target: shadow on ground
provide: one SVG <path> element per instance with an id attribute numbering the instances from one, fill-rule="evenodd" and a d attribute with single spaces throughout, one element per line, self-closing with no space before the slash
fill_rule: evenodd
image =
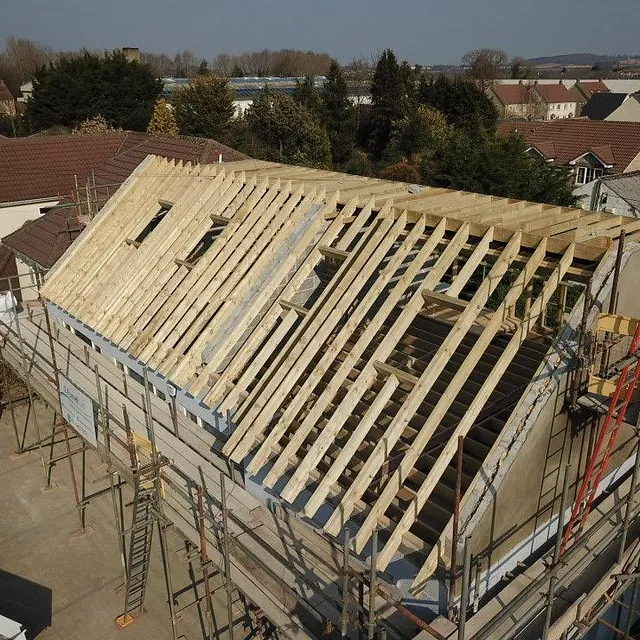
<path id="1" fill-rule="evenodd" d="M 16 575 L 0 569 L 0 614 L 22 624 L 26 630 L 27 640 L 31 640 L 35 638 L 45 629 L 51 626 L 52 616 L 52 592 L 50 588 L 33 582 Z"/>

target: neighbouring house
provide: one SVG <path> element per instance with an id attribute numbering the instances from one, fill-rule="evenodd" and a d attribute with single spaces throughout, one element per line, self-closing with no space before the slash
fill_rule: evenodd
<path id="1" fill-rule="evenodd" d="M 15 98 L 5 83 L 4 80 L 0 79 L 0 117 L 5 116 L 16 116 L 16 107 Z"/>
<path id="2" fill-rule="evenodd" d="M 637 218 L 640 218 L 640 171 L 602 177 L 578 188 L 573 192 L 579 199 L 579 203 L 582 208 L 594 211 L 599 211 Z"/>
<path id="3" fill-rule="evenodd" d="M 499 135 L 508 135 L 514 133 L 521 135 L 529 145 L 527 152 L 539 154 L 550 162 L 570 167 L 573 182 L 577 188 L 605 175 L 626 173 L 640 169 L 640 123 L 599 121 L 584 119 L 534 123 L 523 121 L 504 120 L 499 126 Z"/>
<path id="4" fill-rule="evenodd" d="M 589 101 L 582 107 L 581 116 L 594 120 L 622 121 L 633 122 L 640 122 L 640 94 L 608 93 L 598 93 L 593 95 Z"/>
<path id="5" fill-rule="evenodd" d="M 20 86 L 21 96 L 17 97 L 17 102 L 25 103 L 32 97 L 33 91 L 33 81 L 29 81 Z"/>
<path id="6" fill-rule="evenodd" d="M 573 89 L 581 96 L 583 104 L 591 99 L 594 95 L 599 94 L 608 93 L 612 90 L 600 79 L 598 80 L 579 80 L 573 85 Z"/>
<path id="7" fill-rule="evenodd" d="M 569 89 L 561 82 L 554 84 L 539 84 L 536 80 L 532 83 L 521 81 L 517 84 L 492 84 L 487 91 L 489 96 L 496 105 L 503 118 L 523 118 L 533 120 L 550 120 L 572 118 L 578 114 L 578 100 L 574 91 Z"/>
<path id="8" fill-rule="evenodd" d="M 95 214 L 149 153 L 180 161 L 205 164 L 242 160 L 247 156 L 210 139 L 181 136 L 168 137 L 126 132 L 112 132 L 103 134 L 0 139 L 0 239 L 14 251 L 22 288 L 31 282 L 32 288 L 24 297 L 36 297 L 42 273 L 51 267 L 84 227 L 85 216 Z M 80 206 L 72 205 L 79 200 Z"/>

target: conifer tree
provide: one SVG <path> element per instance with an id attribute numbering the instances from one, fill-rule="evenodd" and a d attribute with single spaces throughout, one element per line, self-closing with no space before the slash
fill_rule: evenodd
<path id="1" fill-rule="evenodd" d="M 387 49 L 382 54 L 376 67 L 371 87 L 371 98 L 372 102 L 371 115 L 372 134 L 371 143 L 371 149 L 374 157 L 381 158 L 389 142 L 393 122 L 402 118 L 405 114 L 405 88 L 399 64 L 392 50 Z"/>
<path id="2" fill-rule="evenodd" d="M 342 165 L 348 161 L 352 155 L 355 146 L 356 128 L 355 109 L 349 99 L 347 85 L 341 68 L 337 61 L 333 60 L 327 75 L 327 80 L 320 94 L 322 104 L 321 113 L 321 119 L 327 130 L 329 137 L 334 165 Z"/>
<path id="3" fill-rule="evenodd" d="M 159 99 L 155 105 L 153 114 L 150 122 L 147 128 L 147 133 L 158 135 L 173 136 L 178 135 L 179 129 L 172 107 L 165 99 Z"/>

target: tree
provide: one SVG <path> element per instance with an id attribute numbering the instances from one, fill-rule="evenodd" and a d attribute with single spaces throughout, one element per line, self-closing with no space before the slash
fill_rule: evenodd
<path id="1" fill-rule="evenodd" d="M 80 123 L 72 129 L 72 134 L 77 135 L 87 135 L 100 134 L 117 131 L 117 130 L 109 124 L 103 116 L 98 115 L 87 119 Z"/>
<path id="2" fill-rule="evenodd" d="M 200 136 L 224 140 L 228 133 L 229 125 L 235 114 L 234 101 L 234 96 L 227 80 L 210 76 L 195 77 L 193 82 L 187 86 L 176 90 L 173 95 L 172 102 L 174 113 L 181 134 Z"/>
<path id="3" fill-rule="evenodd" d="M 302 81 L 297 80 L 293 95 L 294 100 L 308 109 L 315 114 L 319 114 L 320 112 L 321 101 L 319 93 L 316 89 L 314 80 L 312 76 L 305 76 Z"/>
<path id="4" fill-rule="evenodd" d="M 448 123 L 446 117 L 434 108 L 419 104 L 418 108 L 401 120 L 394 122 L 388 153 L 388 158 L 403 161 L 410 160 L 418 162 L 439 152 L 447 145 L 454 134 L 454 127 Z"/>
<path id="5" fill-rule="evenodd" d="M 466 53 L 462 58 L 462 64 L 466 69 L 467 75 L 472 78 L 478 81 L 481 88 L 485 90 L 492 81 L 503 76 L 503 68 L 507 65 L 508 57 L 504 51 L 495 49 L 478 49 Z"/>
<path id="6" fill-rule="evenodd" d="M 442 75 L 435 79 L 424 76 L 421 81 L 418 90 L 418 101 L 439 111 L 447 118 L 448 122 L 468 132 L 474 132 L 482 129 L 495 130 L 498 118 L 498 113 L 494 105 L 484 92 L 473 83 L 462 79 L 451 80 Z"/>
<path id="7" fill-rule="evenodd" d="M 510 65 L 510 75 L 511 79 L 526 79 L 530 78 L 533 74 L 533 70 L 530 64 L 525 61 L 522 57 L 517 56 L 511 60 Z"/>
<path id="8" fill-rule="evenodd" d="M 526 153 L 527 145 L 522 138 L 514 135 L 503 138 L 486 131 L 474 137 L 460 130 L 438 155 L 424 162 L 422 166 L 422 178 L 425 184 L 510 198 L 568 206 L 575 206 L 566 168 L 552 165 L 536 154 Z"/>
<path id="9" fill-rule="evenodd" d="M 0 54 L 0 78 L 4 80 L 11 91 L 15 95 L 19 95 L 19 89 L 21 85 L 31 79 L 38 69 L 53 60 L 54 55 L 51 49 L 31 40 L 11 37 L 7 39 L 5 48 Z"/>
<path id="10" fill-rule="evenodd" d="M 267 159 L 286 163 L 325 168 L 331 168 L 331 151 L 328 135 L 318 120 L 310 111 L 287 95 L 272 92 L 266 88 L 255 98 L 245 117 L 251 148 L 246 150 L 252 155 L 257 155 Z"/>
<path id="11" fill-rule="evenodd" d="M 159 99 L 156 103 L 152 117 L 147 129 L 147 133 L 151 134 L 171 136 L 178 135 L 179 129 L 172 107 L 165 99 Z"/>
<path id="12" fill-rule="evenodd" d="M 381 55 L 376 68 L 371 86 L 371 120 L 372 132 L 371 147 L 374 157 L 380 158 L 387 147 L 391 133 L 392 122 L 401 119 L 405 113 L 405 87 L 399 65 L 392 50 L 387 49 Z"/>
<path id="13" fill-rule="evenodd" d="M 209 70 L 207 61 L 203 58 L 198 66 L 197 75 L 201 76 L 208 75 L 210 74 L 210 70 Z"/>
<path id="14" fill-rule="evenodd" d="M 356 116 L 355 109 L 349 98 L 347 84 L 340 65 L 334 60 L 331 64 L 327 76 L 327 80 L 322 88 L 320 95 L 321 101 L 321 119 L 328 132 L 330 141 L 333 161 L 335 165 L 342 165 L 351 158 L 355 146 L 356 126 Z"/>
<path id="15" fill-rule="evenodd" d="M 162 89 L 162 82 L 156 79 L 148 67 L 137 62 L 129 62 L 121 52 L 106 53 L 103 57 L 85 52 L 76 58 L 61 58 L 47 67 L 41 68 L 35 73 L 33 95 L 27 107 L 28 116 L 36 130 L 60 125 L 72 127 L 89 118 L 100 115 L 112 126 L 133 130 L 144 131 L 150 119 L 154 104 Z"/>

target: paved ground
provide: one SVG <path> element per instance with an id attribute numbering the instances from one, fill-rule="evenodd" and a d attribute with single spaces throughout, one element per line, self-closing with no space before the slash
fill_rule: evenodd
<path id="1" fill-rule="evenodd" d="M 88 533 L 80 533 L 68 460 L 57 462 L 52 473 L 52 488 L 43 490 L 46 484 L 39 451 L 15 455 L 16 441 L 9 410 L 5 410 L 0 418 L 0 615 L 5 607 L 29 618 L 33 628 L 30 636 L 43 640 L 151 640 L 172 638 L 165 583 L 157 534 L 154 541 L 154 554 L 146 601 L 146 612 L 131 626 L 124 630 L 118 630 L 113 621 L 123 611 L 124 597 L 121 588 L 123 573 L 117 542 L 116 527 L 110 493 L 93 500 L 87 510 Z M 195 601 L 193 585 L 184 551 L 184 544 L 178 534 L 170 531 L 168 540 L 174 592 L 179 592 L 177 609 Z M 198 606 L 191 606 L 182 613 L 177 627 L 179 637 L 189 640 L 207 637 Z M 214 590 L 215 638 L 228 638 L 226 593 L 220 584 L 220 576 L 216 575 L 211 582 Z M 106 486 L 106 482 L 92 483 L 106 471 L 95 454 L 86 453 L 86 489 L 87 495 Z M 241 601 L 236 597 L 234 640 L 248 637 L 251 633 L 242 625 L 246 620 Z M 40 404 L 37 415 L 42 434 L 50 432 L 53 416 L 49 410 Z M 26 409 L 25 405 L 16 408 L 17 427 L 24 425 Z M 36 441 L 33 419 L 27 433 L 27 442 Z M 64 454 L 64 441 L 55 445 L 54 456 Z M 80 478 L 81 454 L 74 457 L 76 472 Z M 71 443 L 74 448 L 80 447 L 77 439 Z"/>

